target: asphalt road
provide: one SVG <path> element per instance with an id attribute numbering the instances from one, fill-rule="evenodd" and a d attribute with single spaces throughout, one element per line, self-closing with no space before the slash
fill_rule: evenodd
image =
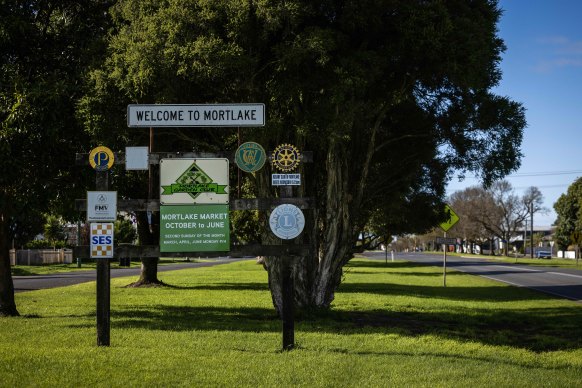
<path id="1" fill-rule="evenodd" d="M 30 291 L 49 288 L 62 287 L 96 280 L 96 270 L 88 270 L 82 271 L 44 275 L 22 276 L 13 276 L 14 287 L 16 292 Z M 190 262 L 162 265 L 158 265 L 158 272 L 170 271 L 189 268 L 204 267 L 212 266 L 242 260 L 238 258 L 230 258 L 228 259 L 221 259 L 205 262 Z M 110 274 L 111 278 L 133 276 L 139 276 L 140 272 L 140 268 L 116 268 L 111 270 Z"/>
<path id="2" fill-rule="evenodd" d="M 484 277 L 516 286 L 529 288 L 534 290 L 575 301 L 582 302 L 582 270 L 531 266 L 503 263 L 495 263 L 487 260 L 452 256 L 447 256 L 447 269 L 452 269 Z M 433 266 L 443 267 L 443 254 L 411 253 L 396 253 L 395 259 L 421 263 Z M 363 255 L 371 259 L 385 260 L 385 252 L 368 252 Z M 388 260 L 391 260 L 390 254 Z"/>

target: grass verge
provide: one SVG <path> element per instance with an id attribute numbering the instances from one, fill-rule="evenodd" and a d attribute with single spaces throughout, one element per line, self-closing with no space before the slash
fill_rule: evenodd
<path id="1" fill-rule="evenodd" d="M 441 269 L 405 262 L 378 262 L 358 259 L 349 263 L 331 310 L 324 312 L 298 313 L 296 324 L 297 350 L 281 352 L 281 324 L 273 309 L 265 271 L 252 261 L 237 262 L 226 265 L 159 273 L 160 279 L 173 287 L 133 289 L 123 287 L 130 282 L 127 278 L 113 279 L 111 291 L 111 347 L 96 347 L 95 308 L 95 283 L 17 294 L 17 305 L 23 317 L 0 318 L 0 380 L 3 386 L 166 386 L 443 386 L 507 386 L 515 387 L 548 386 L 582 386 L 582 305 L 458 272 L 449 272 L 446 289 L 441 286 Z"/>

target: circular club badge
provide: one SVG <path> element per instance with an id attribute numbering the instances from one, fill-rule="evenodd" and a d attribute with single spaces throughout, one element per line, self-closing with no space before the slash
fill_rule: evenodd
<path id="1" fill-rule="evenodd" d="M 235 162 L 240 169 L 244 171 L 249 173 L 258 171 L 264 166 L 266 159 L 266 153 L 264 149 L 260 144 L 253 142 L 245 142 L 239 146 L 235 154 Z"/>
<path id="2" fill-rule="evenodd" d="M 274 167 L 280 171 L 285 172 L 289 172 L 294 170 L 298 167 L 301 160 L 301 155 L 298 149 L 294 146 L 290 144 L 281 144 L 274 149 L 272 156 L 272 163 Z"/>
<path id="3" fill-rule="evenodd" d="M 114 154 L 108 147 L 100 146 L 95 148 L 90 152 L 89 157 L 89 161 L 92 168 L 98 171 L 107 171 L 113 166 L 114 162 Z"/>
<path id="4" fill-rule="evenodd" d="M 302 232 L 305 225 L 305 219 L 303 213 L 297 206 L 290 204 L 284 204 L 276 207 L 272 212 L 269 220 L 270 228 L 277 237 L 287 240 L 295 238 Z"/>

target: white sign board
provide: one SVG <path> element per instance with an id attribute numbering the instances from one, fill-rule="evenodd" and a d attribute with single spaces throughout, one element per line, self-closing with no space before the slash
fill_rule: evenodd
<path id="1" fill-rule="evenodd" d="M 114 230 L 114 223 L 92 223 L 90 230 L 90 244 L 91 258 L 113 258 Z"/>
<path id="2" fill-rule="evenodd" d="M 87 191 L 87 221 L 115 221 L 117 214 L 117 191 Z"/>
<path id="3" fill-rule="evenodd" d="M 197 159 L 187 158 L 160 159 L 160 204 L 164 205 L 171 204 L 225 204 L 229 203 L 229 161 L 225 158 L 203 158 Z"/>
<path id="4" fill-rule="evenodd" d="M 301 174 L 295 173 L 293 174 L 272 174 L 272 185 L 275 186 L 284 186 L 288 185 L 297 186 L 301 185 Z"/>
<path id="5" fill-rule="evenodd" d="M 149 151 L 148 147 L 126 147 L 125 155 L 126 161 L 126 170 L 149 170 Z"/>
<path id="6" fill-rule="evenodd" d="M 182 104 L 175 105 L 163 104 L 132 104 L 127 106 L 127 117 L 128 127 L 257 127 L 265 125 L 265 108 L 264 104 L 196 104 L 192 105 Z"/>

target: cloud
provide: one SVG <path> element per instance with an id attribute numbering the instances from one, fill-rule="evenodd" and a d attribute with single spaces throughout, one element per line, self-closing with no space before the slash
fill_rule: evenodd
<path id="1" fill-rule="evenodd" d="M 567 68 L 575 68 L 582 67 L 582 40 L 572 40 L 564 36 L 549 36 L 538 39 L 538 43 L 542 46 L 540 50 L 544 53 L 545 59 L 538 62 L 538 63 L 535 67 L 536 71 L 544 73 L 559 69 Z"/>

